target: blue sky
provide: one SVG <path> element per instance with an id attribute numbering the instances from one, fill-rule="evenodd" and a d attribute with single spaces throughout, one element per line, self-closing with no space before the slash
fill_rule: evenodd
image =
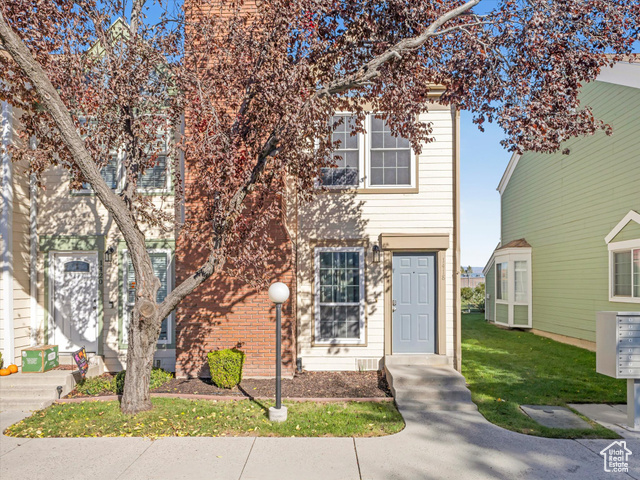
<path id="1" fill-rule="evenodd" d="M 494 124 L 484 124 L 485 131 L 481 132 L 472 122 L 472 113 L 463 110 L 460 122 L 460 158 L 461 168 L 460 177 L 461 199 L 461 266 L 484 266 L 500 238 L 500 198 L 496 188 L 512 155 L 500 146 L 500 140 L 504 138 L 502 129 Z"/>

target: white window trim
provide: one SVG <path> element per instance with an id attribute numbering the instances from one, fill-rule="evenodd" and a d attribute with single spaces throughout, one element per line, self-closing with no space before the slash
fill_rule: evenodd
<path id="1" fill-rule="evenodd" d="M 317 188 L 325 188 L 331 190 L 359 189 L 364 187 L 365 150 L 364 144 L 365 142 L 365 135 L 362 133 L 357 133 L 358 143 L 358 160 L 359 158 L 358 167 L 358 183 L 354 185 L 324 185 L 320 183 L 320 179 L 317 183 Z M 342 111 L 336 111 L 333 116 L 352 116 L 354 112 Z"/>
<path id="2" fill-rule="evenodd" d="M 366 343 L 365 330 L 365 272 L 364 266 L 365 256 L 365 251 L 364 247 L 316 247 L 314 251 L 314 328 L 314 344 L 319 345 L 363 345 Z M 359 252 L 359 268 L 360 290 L 359 313 L 360 317 L 359 321 L 360 331 L 360 338 L 321 340 L 320 336 L 320 252 Z"/>
<path id="3" fill-rule="evenodd" d="M 316 184 L 316 188 L 325 188 L 329 190 L 362 189 L 386 189 L 390 190 L 407 189 L 415 188 L 417 184 L 416 157 L 414 149 L 410 146 L 410 178 L 411 180 L 409 184 L 383 185 L 372 185 L 370 181 L 371 153 L 370 155 L 371 137 L 371 121 L 376 113 L 370 113 L 366 115 L 364 124 L 366 133 L 357 133 L 359 149 L 359 176 L 357 185 L 322 185 L 319 180 Z M 333 116 L 351 116 L 355 112 L 341 111 L 337 111 Z"/>
<path id="4" fill-rule="evenodd" d="M 532 269 L 531 248 L 508 248 L 495 253 L 494 261 L 494 288 L 495 304 L 507 305 L 508 309 L 508 323 L 498 322 L 497 309 L 494 313 L 495 323 L 506 326 L 521 328 L 531 328 L 532 324 Z M 515 301 L 515 261 L 527 261 L 527 301 Z M 498 282 L 497 267 L 498 263 L 507 263 L 507 296 L 508 300 L 501 300 L 497 298 L 497 286 Z M 514 325 L 514 306 L 528 306 L 528 325 Z"/>
<path id="5" fill-rule="evenodd" d="M 123 265 L 120 273 L 126 277 L 123 278 L 122 295 L 123 302 L 122 309 L 122 334 L 121 336 L 123 345 L 128 345 L 128 322 L 127 305 L 128 291 L 127 287 L 125 265 Z M 147 249 L 147 253 L 164 253 L 167 258 L 167 295 L 173 290 L 173 279 L 172 275 L 173 261 L 173 251 L 170 249 Z M 167 316 L 167 340 L 158 340 L 156 344 L 163 345 L 167 345 L 172 343 L 173 333 L 172 327 L 173 321 L 173 312 Z M 123 250 L 123 262 L 130 262 L 128 250 Z"/>
<path id="6" fill-rule="evenodd" d="M 609 301 L 617 303 L 629 303 L 640 304 L 640 297 L 633 297 L 634 282 L 633 267 L 633 254 L 631 261 L 632 261 L 631 280 L 632 296 L 628 297 L 616 296 L 614 294 L 614 253 L 618 253 L 628 251 L 632 251 L 640 248 L 640 239 L 635 239 L 631 240 L 608 243 L 609 259 Z"/>
<path id="7" fill-rule="evenodd" d="M 370 180 L 371 178 L 370 172 L 371 164 L 371 136 L 372 128 L 371 123 L 376 114 L 372 113 L 367 115 L 365 126 L 367 133 L 364 146 L 366 154 L 365 157 L 366 171 L 364 172 L 365 176 L 365 188 L 374 189 L 406 189 L 415 188 L 417 180 L 416 177 L 416 157 L 414 149 L 410 146 L 410 184 L 378 185 L 372 185 Z"/>

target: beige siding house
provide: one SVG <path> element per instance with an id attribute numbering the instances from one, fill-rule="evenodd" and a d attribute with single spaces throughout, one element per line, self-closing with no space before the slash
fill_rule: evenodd
<path id="1" fill-rule="evenodd" d="M 366 134 L 350 135 L 349 114 L 342 114 L 344 124 L 338 127 L 333 139 L 343 142 L 336 154 L 343 158 L 336 169 L 326 171 L 322 182 L 328 187 L 313 202 L 299 206 L 297 232 L 295 239 L 297 258 L 298 361 L 306 370 L 375 370 L 382 367 L 385 355 L 436 355 L 459 369 L 460 356 L 458 276 L 458 115 L 449 108 L 434 102 L 420 120 L 433 123 L 434 142 L 424 146 L 422 153 L 416 157 L 406 141 L 393 137 L 383 121 L 370 114 L 367 119 Z"/>
<path id="2" fill-rule="evenodd" d="M 25 165 L 13 163 L 5 148 L 17 139 L 14 123 L 14 112 L 7 102 L 1 104 L 0 153 L 1 164 L 0 177 L 1 182 L 0 223 L 0 348 L 2 352 L 5 366 L 11 363 L 20 364 L 21 349 L 31 345 L 31 322 L 33 306 L 31 299 L 32 286 L 30 282 L 30 190 L 29 177 L 24 174 Z"/>
<path id="3" fill-rule="evenodd" d="M 427 144 L 417 157 L 406 141 L 392 136 L 386 124 L 372 114 L 367 120 L 367 134 L 349 135 L 348 113 L 344 128 L 333 134 L 344 142 L 336 153 L 344 159 L 338 168 L 324 171 L 321 181 L 328 187 L 310 203 L 289 201 L 287 226 L 295 246 L 297 338 L 294 356 L 306 370 L 376 370 L 382 368 L 386 356 L 425 356 L 460 369 L 459 254 L 459 203 L 458 114 L 451 109 L 434 102 L 420 120 L 433 123 L 434 142 Z M 22 348 L 38 344 L 58 344 L 62 361 L 71 362 L 71 352 L 83 347 L 108 372 L 126 368 L 128 312 L 135 292 L 135 281 L 124 243 L 112 219 L 90 189 L 71 190 L 69 172 L 60 168 L 47 169 L 42 178 L 44 188 L 30 191 L 27 175 L 3 155 L 3 202 L 0 229 L 3 252 L 0 330 L 1 353 L 10 352 L 19 366 Z M 159 295 L 165 295 L 175 284 L 175 231 L 149 227 L 144 231 L 154 267 L 162 285 Z M 140 181 L 143 194 L 150 196 L 155 206 L 177 217 L 168 162 Z M 173 371 L 176 363 L 176 330 L 174 315 L 166 319 L 159 339 L 154 364 Z M 103 179 L 117 192 L 122 186 L 121 157 L 115 151 L 111 162 L 102 169 Z M 4 143 L 14 141 L 9 107 L 5 105 Z"/>
<path id="4" fill-rule="evenodd" d="M 128 258 L 126 247 L 116 226 L 106 210 L 89 189 L 71 190 L 68 172 L 60 167 L 47 170 L 42 177 L 43 189 L 31 188 L 26 166 L 13 163 L 4 147 L 18 140 L 15 117 L 10 105 L 2 104 L 2 204 L 0 212 L 0 245 L 2 256 L 0 283 L 0 348 L 6 363 L 21 365 L 21 350 L 33 345 L 56 344 L 59 348 L 61 362 L 70 362 L 72 352 L 82 347 L 110 372 L 125 368 L 127 346 L 126 331 L 129 300 L 135 289 L 135 282 Z M 147 244 L 152 255 L 152 261 L 162 284 L 161 294 L 165 294 L 173 287 L 175 235 L 172 221 L 169 231 L 151 227 L 146 229 Z M 151 196 L 154 206 L 172 215 L 175 211 L 167 160 L 140 180 L 142 194 Z M 164 323 L 154 363 L 169 370 L 175 367 L 175 328 L 172 315 Z M 103 176 L 116 192 L 122 185 L 120 163 L 122 159 L 115 155 L 113 161 L 103 169 Z"/>

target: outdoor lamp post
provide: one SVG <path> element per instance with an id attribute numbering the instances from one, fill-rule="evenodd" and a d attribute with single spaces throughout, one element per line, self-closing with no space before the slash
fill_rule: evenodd
<path id="1" fill-rule="evenodd" d="M 283 282 L 276 282 L 270 286 L 268 292 L 270 300 L 276 304 L 276 403 L 275 407 L 270 407 L 269 412 L 269 420 L 273 422 L 284 422 L 287 418 L 287 408 L 281 406 L 281 306 L 289 297 L 289 289 Z"/>

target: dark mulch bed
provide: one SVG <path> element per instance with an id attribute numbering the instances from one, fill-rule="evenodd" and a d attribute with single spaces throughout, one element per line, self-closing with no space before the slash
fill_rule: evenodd
<path id="1" fill-rule="evenodd" d="M 282 397 L 320 398 L 375 397 L 388 397 L 392 396 L 387 383 L 381 372 L 305 372 L 297 374 L 291 379 L 282 379 Z M 232 389 L 222 389 L 213 385 L 209 379 L 173 379 L 168 383 L 153 391 L 159 393 L 177 393 L 221 395 L 241 395 L 251 397 L 273 397 L 275 393 L 275 379 L 243 379 L 240 384 Z"/>
<path id="2" fill-rule="evenodd" d="M 292 379 L 282 379 L 282 397 L 287 398 L 361 398 L 388 397 L 392 396 L 385 378 L 381 372 L 368 371 L 364 372 L 305 372 L 296 374 Z M 173 379 L 161 387 L 151 390 L 155 393 L 192 394 L 219 396 L 275 397 L 275 379 L 270 379 L 243 379 L 239 385 L 231 389 L 225 389 L 219 388 L 212 384 L 210 379 Z M 75 390 L 69 393 L 68 398 L 85 396 Z"/>

